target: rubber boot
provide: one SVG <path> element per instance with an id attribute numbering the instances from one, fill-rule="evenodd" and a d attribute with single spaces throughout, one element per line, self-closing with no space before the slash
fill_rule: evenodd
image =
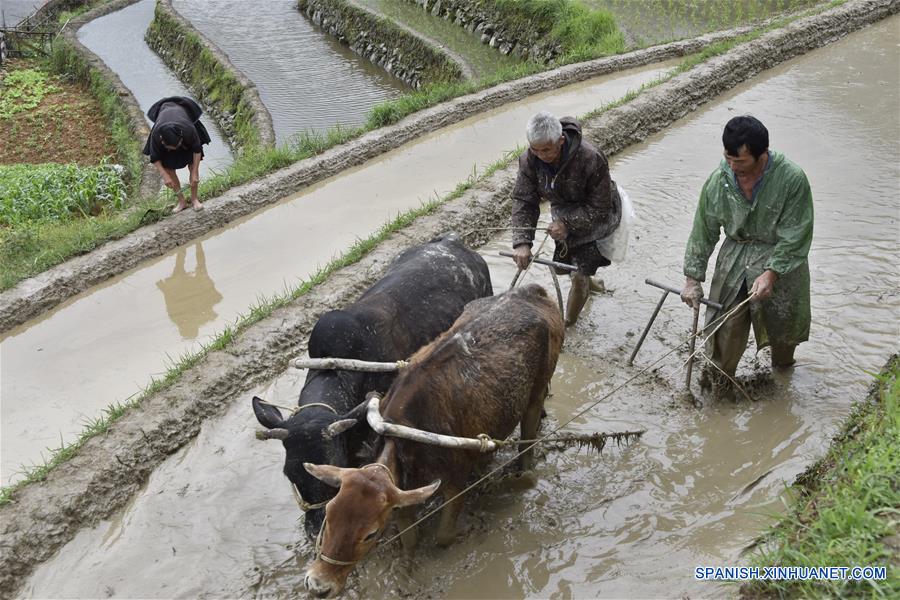
<path id="1" fill-rule="evenodd" d="M 782 346 L 780 347 L 772 346 L 771 351 L 771 361 L 773 369 L 786 369 L 795 364 L 794 354 L 796 346 Z"/>
<path id="2" fill-rule="evenodd" d="M 565 322 L 567 326 L 573 325 L 577 320 L 590 294 L 590 290 L 589 277 L 583 274 L 575 273 L 571 279 L 572 284 L 568 296 L 566 308 L 566 317 Z"/>

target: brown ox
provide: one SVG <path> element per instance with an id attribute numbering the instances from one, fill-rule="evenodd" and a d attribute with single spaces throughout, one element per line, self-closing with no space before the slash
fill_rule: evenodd
<path id="1" fill-rule="evenodd" d="M 468 438 L 484 434 L 503 440 L 520 424 L 522 440 L 536 437 L 547 388 L 553 374 L 564 337 L 564 325 L 558 309 L 540 286 L 531 285 L 496 296 L 471 301 L 451 329 L 415 354 L 381 401 L 381 412 L 385 421 L 435 433 Z M 385 437 L 376 462 L 358 469 L 305 464 L 307 472 L 340 490 L 326 506 L 326 518 L 317 541 L 317 557 L 305 576 L 307 588 L 318 597 L 328 597 L 340 593 L 353 566 L 369 552 L 389 521 L 392 509 L 399 508 L 398 525 L 402 530 L 414 521 L 416 505 L 426 501 L 440 486 L 443 499 L 448 500 L 464 489 L 471 472 L 482 456 L 476 451 L 437 447 L 395 437 Z M 439 545 L 448 545 L 454 540 L 456 519 L 462 504 L 459 498 L 443 508 L 437 539 Z M 531 468 L 531 451 L 520 456 L 518 468 L 525 470 Z M 403 546 L 409 550 L 415 543 L 414 529 L 403 535 Z"/>

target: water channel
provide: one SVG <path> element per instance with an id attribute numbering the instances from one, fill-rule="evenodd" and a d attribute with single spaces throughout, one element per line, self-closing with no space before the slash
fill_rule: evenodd
<path id="1" fill-rule="evenodd" d="M 480 42 L 480 35 L 473 34 L 447 20 L 437 16 L 406 0 L 354 0 L 359 4 L 373 10 L 422 34 L 441 47 L 446 48 L 462 59 L 471 70 L 475 79 L 483 78 L 492 75 L 502 68 L 508 68 L 523 62 L 519 57 L 503 55 L 498 50 Z"/>
<path id="2" fill-rule="evenodd" d="M 486 112 L 432 134 L 306 189 L 267 210 L 237 222 L 73 298 L 52 311 L 0 337 L 3 429 L 0 469 L 4 485 L 17 478 L 19 465 L 35 463 L 45 449 L 73 439 L 84 423 L 112 403 L 123 401 L 164 371 L 169 358 L 195 349 L 263 296 L 270 296 L 296 284 L 360 238 L 368 237 L 385 222 L 435 196 L 443 196 L 464 180 L 524 141 L 524 122 L 543 106 L 562 114 L 580 114 L 617 98 L 662 74 L 673 62 L 598 78 Z"/>
<path id="3" fill-rule="evenodd" d="M 149 107 L 163 96 L 193 96 L 166 66 L 158 56 L 144 41 L 146 31 L 153 19 L 155 0 L 142 0 L 134 4 L 89 22 L 78 30 L 78 40 L 105 62 L 118 76 L 135 97 L 145 114 Z M 201 162 L 201 177 L 226 168 L 233 160 L 231 151 L 215 121 L 207 115 L 201 118 L 209 131 L 212 142 L 204 147 L 204 158 Z"/>
<path id="4" fill-rule="evenodd" d="M 325 130 L 339 123 L 350 126 L 363 124 L 372 105 L 400 96 L 412 89 L 320 30 L 298 11 L 296 0 L 267 0 L 263 2 L 247 2 L 243 0 L 173 0 L 173 7 L 224 52 L 236 67 L 256 84 L 261 99 L 271 114 L 278 144 L 282 145 L 304 130 Z M 248 30 L 247 23 L 253 23 L 253 29 Z"/>
<path id="5" fill-rule="evenodd" d="M 4 21 L 7 27 L 12 27 L 16 25 L 23 19 L 33 13 L 44 4 L 48 0 L 0 0 L 0 14 L 2 14 L 2 19 L 0 19 L 0 26 L 2 26 Z"/>
<path id="6" fill-rule="evenodd" d="M 383 548 L 357 567 L 347 598 L 396 596 L 464 598 L 581 597 L 724 597 L 735 589 L 693 580 L 694 565 L 737 565 L 743 551 L 779 508 L 783 486 L 823 451 L 854 400 L 863 396 L 874 372 L 898 346 L 900 259 L 897 230 L 900 175 L 900 112 L 896 111 L 900 72 L 896 36 L 900 18 L 895 16 L 823 49 L 765 72 L 657 135 L 615 157 L 610 169 L 635 202 L 639 218 L 626 262 L 602 271 L 611 294 L 595 297 L 567 340 L 548 403 L 548 424 L 561 422 L 597 401 L 601 402 L 570 426 L 577 431 L 648 429 L 642 441 L 625 448 L 607 448 L 602 455 L 572 451 L 548 453 L 538 465 L 539 484 L 529 491 L 487 490 L 466 504 L 457 543 L 446 551 L 430 547 L 434 523 L 425 525 L 424 545 L 413 559 L 401 559 L 397 548 Z M 671 298 L 632 369 L 624 363 L 659 294 L 642 283 L 647 276 L 678 283 L 681 258 L 700 186 L 721 158 L 720 128 L 733 114 L 754 113 L 768 125 L 773 145 L 804 168 L 812 184 L 816 208 L 816 232 L 810 257 L 814 321 L 811 340 L 799 348 L 797 368 L 755 390 L 756 401 L 709 403 L 699 410 L 679 402 L 682 360 L 666 361 L 657 373 L 605 400 L 604 396 L 687 334 L 690 312 Z M 224 417 L 207 420 L 197 438 L 155 470 L 145 488 L 113 519 L 84 531 L 34 574 L 24 591 L 29 597 L 293 597 L 300 593 L 309 548 L 281 468 L 284 453 L 276 442 L 256 442 L 249 398 L 255 393 L 279 403 L 293 403 L 304 374 L 291 369 L 271 383 L 241 395 Z M 484 249 L 497 292 L 505 288 L 513 275 L 511 263 L 495 254 L 507 245 L 507 236 L 499 236 Z M 738 370 L 743 376 L 757 371 L 751 350 Z M 549 276 L 539 270 L 529 280 L 549 285 Z"/>

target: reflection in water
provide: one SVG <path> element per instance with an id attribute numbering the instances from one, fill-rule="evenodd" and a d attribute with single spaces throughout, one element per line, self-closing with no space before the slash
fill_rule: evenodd
<path id="1" fill-rule="evenodd" d="M 194 97 L 165 65 L 156 53 L 152 51 L 144 40 L 144 36 L 154 16 L 155 2 L 151 0 L 142 0 L 132 5 L 93 20 L 79 29 L 78 40 L 104 61 L 107 66 L 116 73 L 126 87 L 131 91 L 144 113 L 161 97 L 172 96 L 185 96 Z M 227 167 L 233 160 L 229 146 L 213 119 L 205 118 L 204 122 L 213 142 L 204 148 L 205 157 L 200 164 L 200 174 L 202 178 Z"/>
<path id="2" fill-rule="evenodd" d="M 183 339 L 195 339 L 198 335 L 201 326 L 214 320 L 218 314 L 212 309 L 223 298 L 208 273 L 202 245 L 199 241 L 195 243 L 196 267 L 191 274 L 185 270 L 187 247 L 182 247 L 178 250 L 172 275 L 164 279 L 157 281 L 156 285 L 163 294 L 167 312 L 172 322 L 176 324 Z"/>
<path id="3" fill-rule="evenodd" d="M 612 444 L 601 454 L 583 451 L 547 452 L 537 464 L 538 486 L 526 491 L 486 490 L 466 499 L 457 542 L 448 549 L 434 549 L 435 521 L 425 523 L 415 556 L 404 558 L 397 546 L 385 545 L 357 567 L 348 599 L 380 597 L 453 598 L 725 597 L 735 595 L 736 589 L 693 579 L 695 565 L 740 565 L 742 552 L 780 507 L 782 488 L 827 447 L 830 436 L 872 379 L 863 371 L 877 369 L 897 346 L 896 328 L 900 307 L 895 295 L 876 300 L 855 294 L 823 295 L 854 288 L 897 287 L 897 229 L 896 183 L 900 177 L 896 30 L 900 17 L 895 17 L 761 75 L 661 133 L 613 158 L 611 170 L 633 196 L 639 216 L 629 259 L 602 272 L 612 294 L 595 296 L 567 338 L 547 406 L 548 424 L 563 423 L 583 407 L 601 401 L 569 428 L 578 432 L 647 428 L 640 443 L 620 448 Z M 624 364 L 659 295 L 643 282 L 645 276 L 666 280 L 678 273 L 698 191 L 721 155 L 721 126 L 738 111 L 765 115 L 776 148 L 798 158 L 813 182 L 817 216 L 813 254 L 815 338 L 801 348 L 800 363 L 791 376 L 775 378 L 760 401 L 710 404 L 699 410 L 676 401 L 684 378 L 684 350 L 650 376 L 604 400 L 605 396 L 688 334 L 691 312 L 676 302 L 665 305 L 633 368 Z M 279 445 L 255 441 L 250 397 L 255 393 L 279 404 L 294 403 L 304 372 L 291 368 L 273 383 L 237 395 L 227 414 L 205 421 L 197 438 L 152 472 L 145 487 L 117 517 L 86 530 L 36 571 L 22 596 L 36 597 L 126 597 L 301 597 L 304 569 L 314 549 L 303 537 L 299 513 L 281 474 L 285 453 Z M 482 248 L 498 292 L 508 284 L 515 269 L 496 252 L 509 246 L 505 234 Z M 857 113 L 877 114 L 882 127 L 869 130 L 861 125 Z M 550 284 L 546 270 L 531 270 L 524 283 Z M 752 356 L 745 356 L 742 372 L 752 370 Z M 405 171 L 432 176 L 433 167 Z M 832 248 L 819 259 L 815 250 Z"/>
<path id="4" fill-rule="evenodd" d="M 544 94 L 489 111 L 431 134 L 304 190 L 273 207 L 261 211 L 205 238 L 207 267 L 224 299 L 215 307 L 220 317 L 202 326 L 200 336 L 214 333 L 236 318 L 262 296 L 278 293 L 315 273 L 322 264 L 403 211 L 420 206 L 423 199 L 434 193 L 442 196 L 478 168 L 493 161 L 524 138 L 523 123 L 542 106 L 561 114 L 579 114 L 602 103 L 612 101 L 660 75 L 666 64 L 643 67 L 582 82 L 556 91 L 554 97 Z M 0 345 L 3 356 L 3 432 L 0 467 L 37 460 L 40 450 L 59 441 L 59 431 L 67 440 L 81 430 L 80 414 L 92 419 L 106 406 L 139 391 L 149 377 L 166 370 L 167 358 L 196 350 L 199 340 L 184 340 L 170 320 L 152 286 L 171 272 L 178 252 L 176 248 L 162 258 L 83 293 L 52 312 L 13 331 Z M 65 401 L 51 404 L 43 399 L 56 397 L 59 389 L 66 389 Z M 44 436 L 36 437 L 29 427 L 39 421 L 43 426 Z M 82 364 L 103 365 L 87 375 Z M 14 398 L 17 410 L 11 413 L 6 398 Z"/>

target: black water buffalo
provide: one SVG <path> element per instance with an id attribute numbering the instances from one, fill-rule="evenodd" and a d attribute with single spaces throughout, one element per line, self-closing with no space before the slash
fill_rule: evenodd
<path id="1" fill-rule="evenodd" d="M 493 294 L 489 271 L 482 257 L 464 246 L 453 233 L 405 251 L 391 264 L 383 277 L 347 308 L 324 313 L 314 327 L 308 345 L 310 358 L 335 357 L 384 362 L 406 359 L 450 327 L 469 301 Z M 321 507 L 336 491 L 308 474 L 302 466 L 304 462 L 342 466 L 359 466 L 369 428 L 364 422 L 335 437 L 325 430 L 348 411 L 362 402 L 369 391 L 387 391 L 396 373 L 366 373 L 342 370 L 310 370 L 298 400 L 298 407 L 307 407 L 286 418 L 275 408 L 254 397 L 253 408 L 256 416 L 272 438 L 282 439 L 286 454 L 284 473 L 295 488 L 294 493 L 305 515 L 306 532 L 312 538 L 318 533 L 324 516 Z"/>
<path id="2" fill-rule="evenodd" d="M 395 508 L 403 509 L 397 514 L 401 531 L 413 522 L 415 508 L 438 490 L 446 502 L 462 491 L 481 455 L 476 450 L 431 445 L 439 435 L 473 439 L 482 434 L 504 440 L 519 424 L 522 439 L 536 439 L 544 400 L 563 342 L 565 327 L 559 310 L 540 286 L 533 285 L 471 302 L 450 330 L 414 355 L 380 402 L 380 413 L 385 425 L 383 443 L 376 462 L 357 468 L 304 464 L 306 470 L 340 491 L 326 506 L 326 520 L 317 548 L 316 558 L 306 574 L 306 586 L 315 596 L 328 597 L 340 593 L 353 566 L 369 552 L 388 523 Z M 437 536 L 439 546 L 453 542 L 461 499 L 454 500 L 444 507 Z M 521 455 L 519 468 L 531 468 L 531 450 Z M 405 548 L 415 544 L 414 528 L 402 536 Z M 520 441 L 520 451 L 529 445 Z"/>

